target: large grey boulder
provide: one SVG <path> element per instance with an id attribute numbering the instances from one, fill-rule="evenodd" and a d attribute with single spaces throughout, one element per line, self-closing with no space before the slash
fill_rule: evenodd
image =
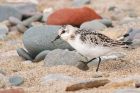
<path id="1" fill-rule="evenodd" d="M 62 49 L 66 49 L 73 50 L 73 48 L 66 42 L 61 39 L 58 40 L 53 43 L 50 41 L 53 41 L 58 34 L 57 33 L 57 32 L 60 27 L 60 26 L 45 25 L 45 26 L 43 25 L 41 26 L 39 26 L 33 27 L 29 29 L 24 33 L 23 38 L 23 43 L 27 51 L 26 55 L 27 53 L 27 55 L 30 54 L 31 58 L 34 59 L 37 55 L 45 50 L 52 50 L 58 48 Z M 21 55 L 19 56 L 23 55 L 21 51 L 19 55 Z M 24 54 L 26 53 L 24 52 L 23 52 Z M 39 56 L 38 58 L 40 58 Z"/>

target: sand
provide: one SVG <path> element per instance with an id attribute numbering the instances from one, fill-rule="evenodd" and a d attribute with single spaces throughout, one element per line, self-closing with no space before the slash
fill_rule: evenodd
<path id="1" fill-rule="evenodd" d="M 23 47 L 24 47 L 22 41 L 22 34 L 18 33 L 14 34 L 14 35 L 10 32 L 7 39 L 3 41 L 0 41 L 0 69 L 2 69 L 5 73 L 7 77 L 9 77 L 13 75 L 19 75 L 23 76 L 25 80 L 23 84 L 20 87 L 24 88 L 27 92 L 28 93 L 67 93 L 65 90 L 66 87 L 71 84 L 71 82 L 67 83 L 68 82 L 60 81 L 50 82 L 48 85 L 42 84 L 42 77 L 43 77 L 49 74 L 53 74 L 58 73 L 70 76 L 74 78 L 76 77 L 81 79 L 82 80 L 87 80 L 91 78 L 93 78 L 93 76 L 97 74 L 95 71 L 96 67 L 96 65 L 92 67 L 87 71 L 83 71 L 78 69 L 78 68 L 71 66 L 62 65 L 53 67 L 44 67 L 44 65 L 43 61 L 41 61 L 37 63 L 33 63 L 29 61 L 26 61 L 19 57 L 16 51 L 16 48 Z M 107 78 L 112 81 L 121 81 L 121 83 L 111 83 L 105 86 L 97 88 L 94 88 L 86 90 L 81 90 L 73 92 L 67 92 L 70 93 L 111 93 L 115 90 L 121 88 L 125 88 L 134 87 L 134 82 L 136 82 L 130 78 L 134 77 L 138 77 L 140 73 L 140 48 L 136 48 L 138 49 L 129 50 L 125 50 L 121 49 L 119 50 L 122 51 L 126 53 L 126 55 L 124 58 L 117 60 L 111 60 L 107 62 L 101 63 L 101 65 L 98 73 L 103 73 L 107 75 L 104 76 L 100 78 Z M 92 0 L 92 5 L 91 3 L 90 7 L 94 7 L 100 15 L 110 18 L 112 16 L 111 15 L 107 10 L 108 7 L 114 5 L 120 8 L 126 9 L 131 8 L 132 8 L 137 15 L 140 16 L 140 8 L 139 6 L 140 0 Z M 126 25 L 122 25 L 118 26 L 117 22 L 113 21 L 116 27 L 112 28 L 108 28 L 103 30 L 102 33 L 103 33 L 109 36 L 114 39 L 116 39 L 120 36 L 124 34 L 130 27 L 136 28 L 140 28 L 140 22 L 135 23 L 133 22 Z M 47 0 L 48 3 L 40 8 L 41 9 L 48 7 L 53 7 L 56 9 L 63 7 L 57 4 L 59 3 L 55 1 L 58 1 L 56 0 Z M 122 13 L 120 18 L 124 18 L 126 14 L 127 13 Z M 56 3 L 58 6 L 55 6 Z M 72 0 L 68 0 L 69 2 Z M 63 0 L 60 0 L 62 2 Z M 66 4 L 66 0 L 64 0 L 65 1 Z M 8 84 L 7 87 L 9 87 Z"/>

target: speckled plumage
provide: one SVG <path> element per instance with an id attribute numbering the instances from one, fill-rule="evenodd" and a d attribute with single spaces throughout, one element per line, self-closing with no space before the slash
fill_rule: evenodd
<path id="1" fill-rule="evenodd" d="M 112 51 L 117 48 L 121 47 L 125 47 L 128 43 L 120 41 L 114 40 L 102 34 L 95 31 L 92 32 L 87 30 L 83 29 L 76 28 L 69 25 L 65 26 L 63 26 L 59 31 L 59 35 L 62 39 L 66 41 L 74 48 L 80 53 L 90 59 L 93 58 L 99 57 L 104 55 Z"/>

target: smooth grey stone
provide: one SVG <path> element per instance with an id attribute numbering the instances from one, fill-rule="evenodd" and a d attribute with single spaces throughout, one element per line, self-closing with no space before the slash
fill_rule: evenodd
<path id="1" fill-rule="evenodd" d="M 113 25 L 112 26 L 112 21 L 109 19 L 102 19 L 98 21 L 100 21 L 100 22 L 108 27 L 112 27 Z"/>
<path id="2" fill-rule="evenodd" d="M 26 60 L 33 60 L 29 53 L 27 52 L 22 48 L 17 48 L 19 49 L 16 49 L 19 56 Z"/>
<path id="3" fill-rule="evenodd" d="M 9 17 L 9 21 L 12 25 L 16 25 L 22 22 L 22 21 L 18 19 L 15 17 Z"/>
<path id="4" fill-rule="evenodd" d="M 12 16 L 17 18 L 21 20 L 22 16 L 22 14 L 15 8 L 7 5 L 1 4 L 0 7 L 0 22 L 6 20 L 10 17 Z"/>
<path id="5" fill-rule="evenodd" d="M 123 36 L 123 41 L 126 42 L 132 42 L 132 46 L 135 47 L 140 46 L 140 29 L 136 29 L 130 28 L 127 33 Z"/>
<path id="6" fill-rule="evenodd" d="M 54 74 L 49 74 L 43 77 L 42 76 L 41 82 L 42 80 L 42 84 L 46 84 L 44 85 L 49 84 L 50 81 L 60 81 L 71 82 L 77 80 L 77 79 L 71 77 L 66 75 L 60 74 L 56 74 L 58 73 Z"/>
<path id="7" fill-rule="evenodd" d="M 10 81 L 11 85 L 16 86 L 18 86 L 24 83 L 24 78 L 20 76 L 13 76 L 9 78 L 9 83 Z"/>
<path id="8" fill-rule="evenodd" d="M 57 32 L 60 27 L 61 26 L 46 25 L 44 26 L 40 26 L 32 27 L 25 32 L 23 36 L 23 43 L 26 49 L 29 53 L 34 58 L 41 52 L 45 50 L 52 50 L 58 48 L 62 49 L 66 49 L 73 50 L 73 48 L 66 42 L 61 39 L 58 40 L 53 43 L 52 42 L 58 34 Z"/>
<path id="9" fill-rule="evenodd" d="M 117 89 L 117 90 L 112 93 L 140 93 L 140 89 Z"/>
<path id="10" fill-rule="evenodd" d="M 48 53 L 49 54 L 45 57 L 44 61 L 44 65 L 46 66 L 50 66 L 48 67 L 52 66 L 63 65 L 68 65 L 75 66 L 81 61 L 86 59 L 77 52 L 75 51 L 64 50 L 60 49 L 56 49 L 52 51 Z"/>
<path id="11" fill-rule="evenodd" d="M 31 16 L 35 14 L 36 14 L 37 10 L 37 5 L 32 3 L 6 3 L 2 5 L 14 8 L 23 15 L 30 16 Z"/>
<path id="12" fill-rule="evenodd" d="M 36 58 L 32 61 L 36 62 L 40 62 L 38 61 L 44 60 L 45 56 L 51 51 L 49 50 L 45 50 L 41 52 L 35 57 Z"/>
<path id="13" fill-rule="evenodd" d="M 91 0 L 74 0 L 72 4 L 74 6 L 81 6 L 86 4 L 90 4 L 91 2 Z"/>
<path id="14" fill-rule="evenodd" d="M 80 29 L 86 29 L 91 31 L 96 30 L 94 31 L 98 30 L 101 30 L 105 28 L 106 28 L 106 26 L 100 22 L 98 21 L 100 20 L 95 20 L 91 21 L 85 22 L 80 26 Z"/>

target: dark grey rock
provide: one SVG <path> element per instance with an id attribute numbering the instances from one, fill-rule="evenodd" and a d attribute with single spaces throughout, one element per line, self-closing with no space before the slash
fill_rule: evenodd
<path id="1" fill-rule="evenodd" d="M 17 51 L 18 55 L 24 59 L 27 60 L 33 60 L 29 53 L 27 52 L 22 48 L 18 48 Z"/>
<path id="2" fill-rule="evenodd" d="M 31 53 L 32 58 L 34 58 L 41 52 L 45 50 L 52 50 L 58 48 L 62 49 L 66 49 L 73 50 L 73 49 L 69 44 L 64 41 L 60 39 L 56 41 L 53 44 L 52 42 L 58 34 L 57 33 L 57 32 L 60 27 L 61 26 L 57 26 L 47 25 L 45 26 L 39 26 L 33 27 L 29 29 L 24 33 L 23 38 L 23 43 L 26 49 L 29 53 L 30 55 Z"/>
<path id="3" fill-rule="evenodd" d="M 1 40 L 5 39 L 7 34 L 8 34 L 9 31 L 8 27 L 4 24 L 0 24 L 0 38 Z"/>
<path id="4" fill-rule="evenodd" d="M 45 59 L 45 56 L 51 51 L 49 50 L 45 50 L 43 51 L 37 55 L 33 61 L 36 62 L 38 62 Z"/>
<path id="5" fill-rule="evenodd" d="M 8 19 L 8 18 L 12 16 L 17 18 L 21 20 L 22 16 L 22 14 L 15 8 L 7 5 L 1 4 L 0 7 L 0 21 L 3 21 Z"/>
<path id="6" fill-rule="evenodd" d="M 140 89 L 117 89 L 117 90 L 112 93 L 140 93 Z"/>
<path id="7" fill-rule="evenodd" d="M 45 57 L 44 61 L 44 65 L 47 66 L 52 66 L 63 65 L 67 65 L 76 66 L 80 61 L 85 60 L 83 56 L 82 56 L 78 53 L 74 51 L 64 50 L 60 49 L 56 49 L 52 51 L 48 53 L 49 54 Z"/>
<path id="8" fill-rule="evenodd" d="M 20 76 L 13 76 L 9 78 L 9 83 L 10 81 L 11 85 L 16 86 L 18 86 L 24 83 L 24 78 Z"/>
<path id="9" fill-rule="evenodd" d="M 81 6 L 86 4 L 90 4 L 91 2 L 91 0 L 74 0 L 72 4 L 74 6 Z"/>
<path id="10" fill-rule="evenodd" d="M 34 15 L 35 13 L 36 15 L 37 10 L 37 6 L 35 4 L 31 3 L 5 3 L 7 4 L 3 4 L 3 6 L 11 7 L 14 8 L 23 15 L 30 16 Z"/>
<path id="11" fill-rule="evenodd" d="M 112 21 L 109 19 L 102 19 L 98 21 L 100 22 L 108 27 L 112 27 L 113 25 L 112 26 Z"/>
<path id="12" fill-rule="evenodd" d="M 100 20 L 94 20 L 92 21 L 84 22 L 80 27 L 80 29 L 87 29 L 91 31 L 95 31 L 93 30 L 97 31 L 95 30 L 101 30 L 105 28 L 106 28 L 106 26 L 100 22 L 98 21 Z"/>

